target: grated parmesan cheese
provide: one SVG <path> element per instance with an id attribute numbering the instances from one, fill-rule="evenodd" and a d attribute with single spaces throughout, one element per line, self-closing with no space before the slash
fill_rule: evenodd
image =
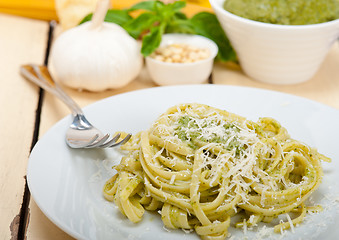
<path id="1" fill-rule="evenodd" d="M 286 213 L 286 217 L 290 225 L 290 230 L 291 228 L 292 233 L 295 233 L 294 226 L 292 221 L 288 213 Z"/>

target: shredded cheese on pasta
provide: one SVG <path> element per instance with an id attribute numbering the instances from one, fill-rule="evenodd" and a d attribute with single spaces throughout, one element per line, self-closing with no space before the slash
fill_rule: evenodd
<path id="1" fill-rule="evenodd" d="M 133 222 L 140 222 L 145 210 L 160 212 L 164 226 L 168 229 L 194 230 L 203 239 L 226 239 L 231 217 L 240 212 L 244 212 L 249 217 L 234 225 L 243 229 L 245 234 L 248 228 L 261 222 L 269 222 L 281 215 L 287 216 L 287 220 L 275 226 L 274 231 L 278 233 L 290 228 L 294 231 L 294 226 L 302 221 L 307 211 L 304 201 L 318 188 L 323 174 L 320 161 L 330 161 L 330 159 L 319 153 L 313 148 L 291 138 L 285 129 L 273 118 L 262 118 L 254 122 L 232 113 L 201 104 L 182 104 L 171 108 L 157 119 L 149 130 L 138 133 L 126 144 L 121 147 L 129 152 L 115 168 L 118 173 L 105 183 L 103 192 L 106 199 L 115 203 L 123 214 Z M 300 215 L 292 220 L 288 212 L 296 212 Z"/>

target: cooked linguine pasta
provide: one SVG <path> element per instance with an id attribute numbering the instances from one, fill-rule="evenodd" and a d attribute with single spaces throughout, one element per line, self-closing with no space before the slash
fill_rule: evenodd
<path id="1" fill-rule="evenodd" d="M 234 226 L 246 228 L 254 226 L 260 222 L 269 222 L 281 215 L 287 215 L 287 220 L 276 225 L 275 232 L 280 232 L 301 223 L 308 210 L 313 212 L 315 208 L 305 206 L 304 202 L 319 186 L 323 174 L 320 161 L 331 161 L 315 149 L 291 138 L 285 129 L 273 118 L 262 118 L 255 122 L 225 111 L 201 104 L 182 104 L 171 108 L 157 119 L 150 129 L 136 134 L 122 149 L 127 150 L 128 154 L 122 158 L 121 163 L 115 167 L 118 173 L 105 183 L 103 192 L 106 199 L 115 203 L 123 214 L 133 222 L 138 222 L 142 219 L 145 209 L 151 211 L 160 210 L 162 220 L 166 228 L 194 229 L 202 239 L 223 239 L 227 237 L 231 217 L 240 212 L 244 213 L 245 219 Z M 298 213 L 294 218 L 289 217 L 291 212 Z"/>

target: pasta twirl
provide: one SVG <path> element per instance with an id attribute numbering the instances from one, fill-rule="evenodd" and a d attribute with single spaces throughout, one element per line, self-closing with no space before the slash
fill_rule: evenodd
<path id="1" fill-rule="evenodd" d="M 121 211 L 133 222 L 138 222 L 142 219 L 145 209 L 151 211 L 160 210 L 163 223 L 168 229 L 194 229 L 202 239 L 223 239 L 227 237 L 231 217 L 240 212 L 244 212 L 247 217 L 244 221 L 237 223 L 236 227 L 252 226 L 260 222 L 269 222 L 280 215 L 285 214 L 288 220 L 275 226 L 275 231 L 279 232 L 292 227 L 302 221 L 308 209 L 304 202 L 319 185 L 323 174 L 320 162 L 331 160 L 312 148 L 291 138 L 285 129 L 273 118 L 262 118 L 255 122 L 225 111 L 201 104 L 182 104 L 171 108 L 157 119 L 150 129 L 137 134 L 123 147 L 128 153 L 115 168 L 118 173 L 105 183 L 103 193 L 107 200 L 114 201 Z M 298 212 L 298 216 L 291 220 L 289 212 Z"/>

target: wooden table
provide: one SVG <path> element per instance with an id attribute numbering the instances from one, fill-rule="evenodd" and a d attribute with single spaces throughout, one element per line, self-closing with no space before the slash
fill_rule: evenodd
<path id="1" fill-rule="evenodd" d="M 34 63 L 43 64 L 48 53 L 48 45 L 53 34 L 53 30 L 48 22 L 29 19 L 0 14 L 0 74 L 1 78 L 0 97 L 0 123 L 1 127 L 0 150 L 0 194 L 0 239 L 52 239 L 73 239 L 57 227 L 41 212 L 30 195 L 25 179 L 27 162 L 31 149 L 39 138 L 54 124 L 70 112 L 59 100 L 25 80 L 19 74 L 19 65 L 27 63 Z M 274 90 L 293 94 L 315 100 L 333 107 L 339 109 L 339 47 L 337 42 L 333 47 L 316 75 L 309 81 L 301 84 L 282 86 L 272 85 L 256 82 L 245 76 L 239 67 L 217 63 L 214 68 L 211 81 L 216 84 L 247 86 Z M 82 107 L 106 97 L 133 90 L 154 87 L 146 70 L 143 70 L 139 77 L 127 86 L 121 89 L 107 91 L 100 93 L 79 92 L 75 90 L 65 89 Z"/>

